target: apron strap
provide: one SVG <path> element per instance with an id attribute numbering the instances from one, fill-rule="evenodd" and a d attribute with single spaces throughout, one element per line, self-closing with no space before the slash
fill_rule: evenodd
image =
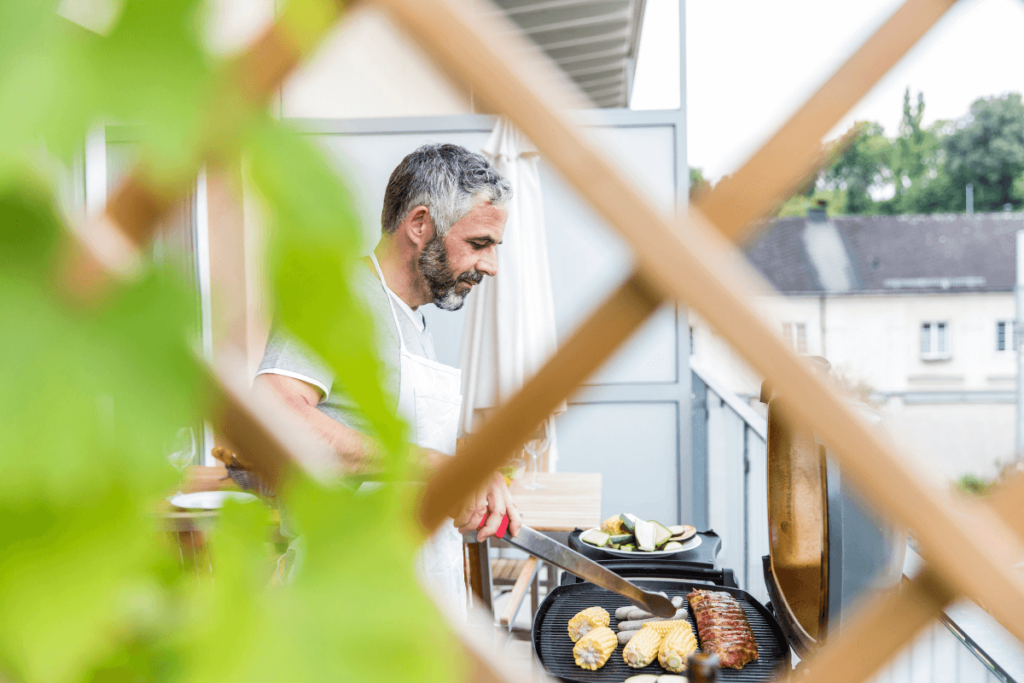
<path id="1" fill-rule="evenodd" d="M 389 304 L 399 341 L 401 350 L 406 352 L 406 347 L 401 329 L 401 327 L 390 291 L 387 286 L 381 269 L 375 255 L 371 252 L 370 256 L 383 288 L 387 300 Z"/>

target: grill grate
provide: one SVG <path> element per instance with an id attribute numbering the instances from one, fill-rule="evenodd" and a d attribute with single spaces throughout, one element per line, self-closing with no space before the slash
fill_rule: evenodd
<path id="1" fill-rule="evenodd" d="M 620 683 L 628 677 L 639 674 L 668 674 L 656 661 L 644 669 L 631 669 L 622 659 L 623 646 L 619 645 L 603 668 L 590 672 L 575 665 L 572 653 L 573 644 L 567 633 L 567 623 L 579 611 L 595 605 L 603 606 L 611 615 L 611 629 L 616 630 L 615 609 L 630 603 L 625 598 L 589 583 L 559 586 L 547 596 L 537 612 L 532 632 L 534 651 L 545 668 L 552 676 L 575 683 Z M 633 581 L 645 589 L 665 592 L 669 597 L 684 596 L 696 587 L 730 592 L 744 609 L 758 645 L 759 659 L 748 664 L 741 670 L 723 669 L 719 672 L 719 681 L 772 681 L 777 673 L 788 671 L 790 664 L 788 644 L 778 624 L 765 608 L 744 591 L 685 581 Z M 696 624 L 688 604 L 687 618 L 699 640 Z"/>

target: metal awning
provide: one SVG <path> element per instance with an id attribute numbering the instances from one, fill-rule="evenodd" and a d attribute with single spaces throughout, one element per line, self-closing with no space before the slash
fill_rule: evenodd
<path id="1" fill-rule="evenodd" d="M 564 73 L 572 79 L 597 107 L 628 107 L 646 0 L 496 0 L 504 15 L 516 25 L 524 37 L 529 39 L 547 54 Z"/>

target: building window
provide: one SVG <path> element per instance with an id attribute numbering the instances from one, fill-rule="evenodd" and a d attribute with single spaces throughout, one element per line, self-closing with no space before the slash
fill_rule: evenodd
<path id="1" fill-rule="evenodd" d="M 1015 338 L 1014 336 L 1013 321 L 996 321 L 996 351 L 1001 352 L 1013 350 Z"/>
<path id="2" fill-rule="evenodd" d="M 782 324 L 783 336 L 786 342 L 799 354 L 807 354 L 806 324 L 801 323 L 786 322 Z"/>
<path id="3" fill-rule="evenodd" d="M 949 326 L 947 322 L 926 322 L 921 325 L 920 349 L 922 359 L 933 360 L 947 359 L 951 357 L 949 334 Z"/>

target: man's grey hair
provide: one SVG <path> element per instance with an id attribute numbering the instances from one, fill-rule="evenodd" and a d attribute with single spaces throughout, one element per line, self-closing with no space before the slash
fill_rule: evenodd
<path id="1" fill-rule="evenodd" d="M 467 215 L 481 201 L 487 201 L 496 206 L 503 205 L 512 196 L 511 184 L 481 155 L 454 144 L 426 144 L 407 155 L 391 174 L 385 193 L 382 214 L 382 231 L 392 235 L 413 208 L 422 205 L 428 207 L 437 237 L 445 235 L 452 226 Z"/>

